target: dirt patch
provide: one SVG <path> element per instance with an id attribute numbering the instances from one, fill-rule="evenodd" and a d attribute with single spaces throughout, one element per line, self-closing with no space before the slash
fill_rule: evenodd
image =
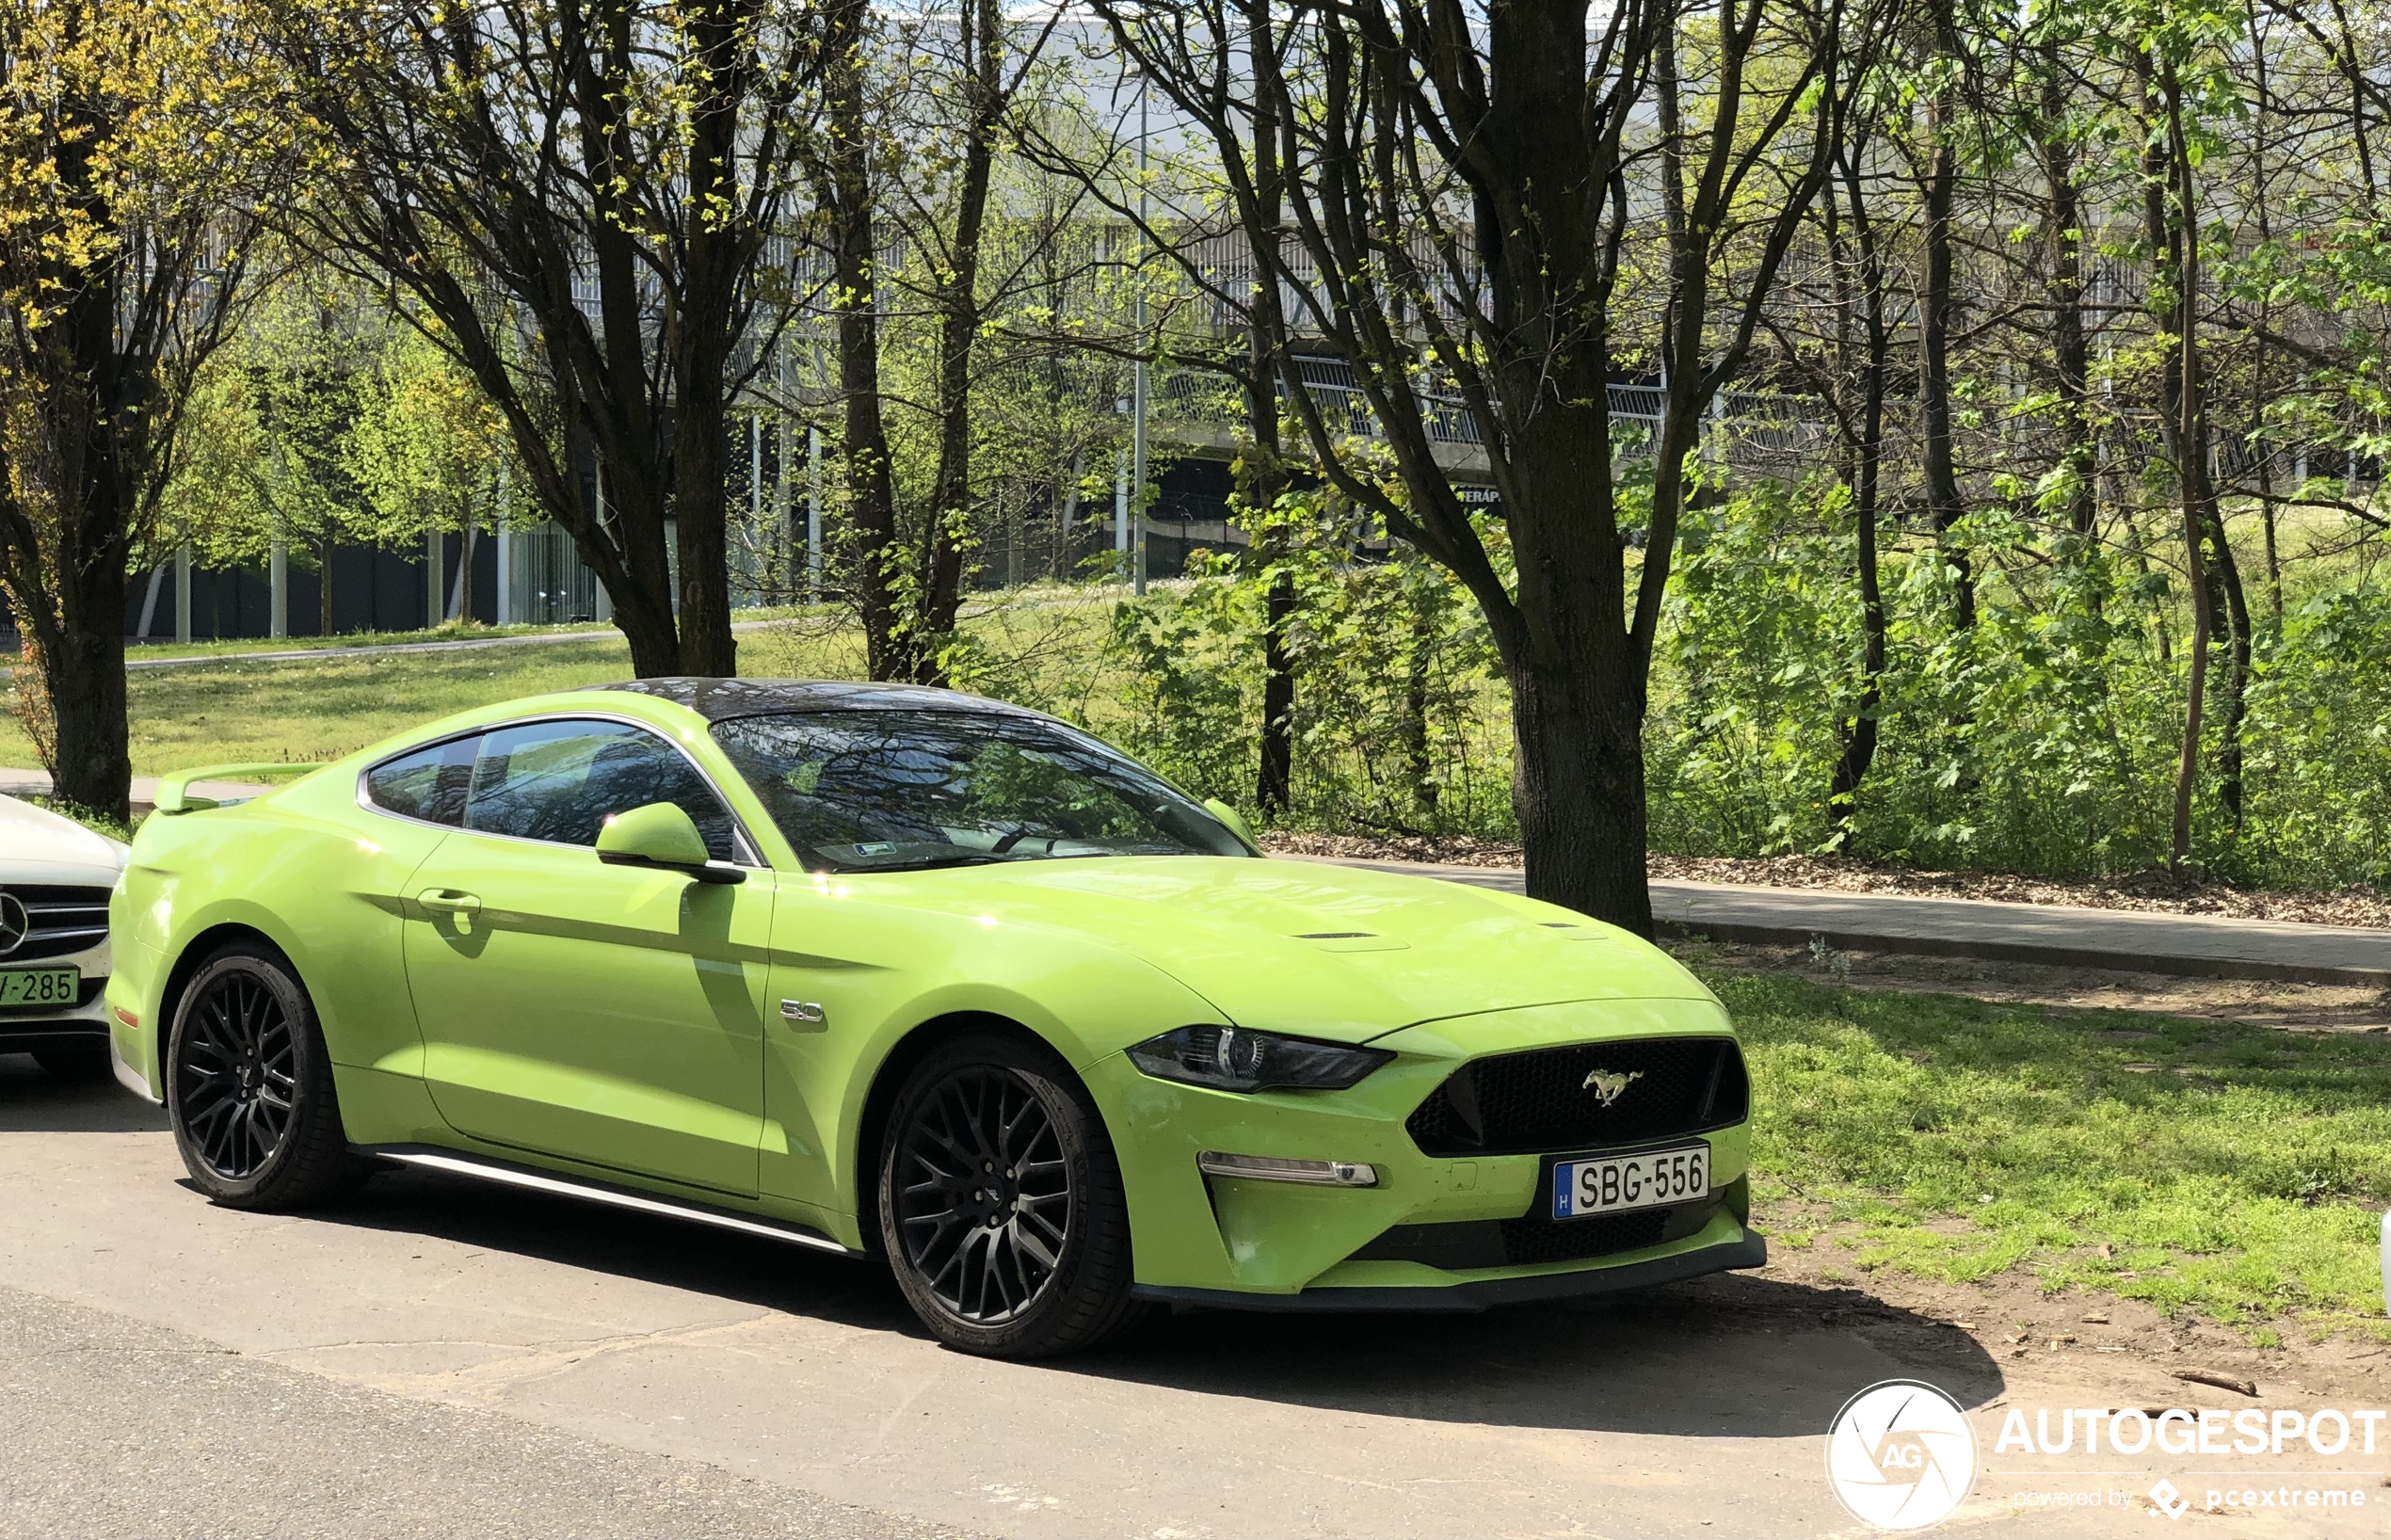
<path id="1" fill-rule="evenodd" d="M 2323 1397 L 2380 1405 L 2391 1388 L 2391 1347 L 2361 1332 L 2341 1331 L 2318 1341 L 2297 1335 L 2297 1323 L 2284 1323 L 2290 1339 L 2278 1346 L 2257 1346 L 2233 1328 L 2169 1316 L 2147 1303 L 2084 1291 L 2046 1292 L 2036 1277 L 2013 1271 L 1977 1284 L 1950 1284 L 1866 1271 L 1852 1234 L 1829 1230 L 1801 1247 L 1772 1241 L 1770 1266 L 1748 1275 L 1730 1275 L 1680 1288 L 1709 1290 L 1747 1309 L 1772 1301 L 1784 1329 L 1823 1327 L 1857 1332 L 1891 1355 L 1920 1366 L 1992 1362 L 2008 1381 L 2045 1388 L 2078 1388 L 2114 1406 L 2236 1406 Z M 1756 1228 L 1798 1231 L 1815 1220 L 1792 1204 L 1756 1206 Z M 2260 1392 L 2255 1402 L 2229 1390 L 2175 1378 L 2183 1371 L 2201 1371 L 2252 1383 Z"/>
<path id="2" fill-rule="evenodd" d="M 1516 843 L 1462 835 L 1363 835 L 1268 831 L 1258 836 L 1261 847 L 1270 854 L 1433 863 L 1489 868 L 1518 868 L 1524 863 L 1523 852 Z"/>
<path id="3" fill-rule="evenodd" d="M 1858 989 L 1951 994 L 2006 1003 L 2035 1004 L 2078 1010 L 2113 1010 L 2246 1022 L 2295 1031 L 2391 1032 L 2391 992 L 2378 987 L 2205 978 L 2036 964 L 1807 947 L 1720 942 L 1690 939 L 1665 939 L 1663 944 L 1683 962 L 1700 969 L 1737 973 L 1794 972 Z M 2128 1021 L 2101 1034 L 2122 1044 L 2148 1035 Z"/>
<path id="4" fill-rule="evenodd" d="M 1763 858 L 1655 856 L 1647 858 L 1647 874 L 1655 878 L 1799 889 L 1810 889 L 2265 920 L 2368 928 L 2391 928 L 2391 897 L 2365 886 L 2334 890 L 2251 890 L 2155 871 L 2107 880 L 2065 881 L 2004 874 L 1919 871 L 1852 858 L 1791 856 Z M 1464 836 L 1368 836 L 1274 832 L 1260 837 L 1265 850 L 1278 854 L 1450 864 L 1484 868 L 1516 868 L 1524 859 L 1517 844 Z"/>

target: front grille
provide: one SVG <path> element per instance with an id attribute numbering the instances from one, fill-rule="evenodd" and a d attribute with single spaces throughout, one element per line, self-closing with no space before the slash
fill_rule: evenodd
<path id="1" fill-rule="evenodd" d="M 1645 1248 L 1669 1240 L 1670 1222 L 1679 1210 L 1655 1210 L 1559 1222 L 1536 1215 L 1502 1222 L 1507 1265 L 1516 1265 L 1588 1259 Z M 1699 1213 L 1706 1224 L 1711 1204 L 1684 1211 L 1688 1215 Z M 1699 1225 L 1687 1227 L 1682 1233 L 1692 1233 Z"/>
<path id="2" fill-rule="evenodd" d="M 4 890 L 25 906 L 29 925 L 26 935 L 14 949 L 0 954 L 0 968 L 32 960 L 67 955 L 88 950 L 107 936 L 110 888 L 87 886 L 10 884 Z"/>
<path id="3" fill-rule="evenodd" d="M 1475 1060 L 1457 1070 L 1408 1117 L 1406 1127 L 1424 1154 L 1448 1157 L 1554 1152 L 1624 1146 L 1731 1126 L 1748 1115 L 1749 1083 L 1739 1048 L 1729 1037 L 1705 1036 L 1615 1041 L 1532 1051 Z M 1607 1107 L 1587 1082 L 1594 1076 L 1632 1076 Z"/>
<path id="4" fill-rule="evenodd" d="M 1703 1201 L 1676 1207 L 1556 1221 L 1539 1209 L 1516 1219 L 1410 1225 L 1392 1227 L 1352 1255 L 1351 1260 L 1413 1261 L 1452 1271 L 1592 1259 L 1662 1244 L 1694 1235 L 1709 1223 L 1728 1195 L 1725 1189 Z"/>

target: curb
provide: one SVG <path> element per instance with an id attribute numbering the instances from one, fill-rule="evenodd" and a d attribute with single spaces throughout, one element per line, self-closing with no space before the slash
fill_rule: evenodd
<path id="1" fill-rule="evenodd" d="M 1711 922 L 1656 920 L 1656 930 L 1682 938 L 1774 945 L 1808 945 L 1816 938 L 1836 949 L 1965 958 L 2182 976 L 2391 987 L 2391 968 L 2346 967 L 2215 956 L 2121 953 L 2097 949 L 2015 942 L 1920 937 L 1831 928 L 1788 927 L 1728 922 Z"/>

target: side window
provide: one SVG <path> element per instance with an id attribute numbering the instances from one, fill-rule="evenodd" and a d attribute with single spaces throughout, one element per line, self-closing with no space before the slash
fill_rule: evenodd
<path id="1" fill-rule="evenodd" d="M 732 815 L 686 758 L 646 730 L 618 723 L 566 720 L 491 730 L 482 737 L 463 815 L 467 829 L 580 846 L 593 846 L 605 817 L 650 803 L 673 802 L 691 814 L 714 859 L 733 859 Z"/>
<path id="2" fill-rule="evenodd" d="M 399 815 L 455 827 L 461 826 L 478 739 L 468 737 L 436 745 L 386 762 L 369 770 L 365 778 L 367 798 L 374 806 Z"/>

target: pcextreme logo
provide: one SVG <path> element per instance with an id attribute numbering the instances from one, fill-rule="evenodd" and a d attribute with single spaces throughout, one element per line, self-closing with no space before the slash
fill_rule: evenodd
<path id="1" fill-rule="evenodd" d="M 1830 1426 L 1825 1453 L 1827 1476 L 1838 1501 L 1859 1521 L 1880 1531 L 1898 1532 L 1926 1530 L 1947 1518 L 1973 1489 L 1979 1454 L 1974 1434 L 1957 1402 L 1937 1388 L 1914 1380 L 1888 1380 L 1864 1388 L 1844 1404 Z"/>

